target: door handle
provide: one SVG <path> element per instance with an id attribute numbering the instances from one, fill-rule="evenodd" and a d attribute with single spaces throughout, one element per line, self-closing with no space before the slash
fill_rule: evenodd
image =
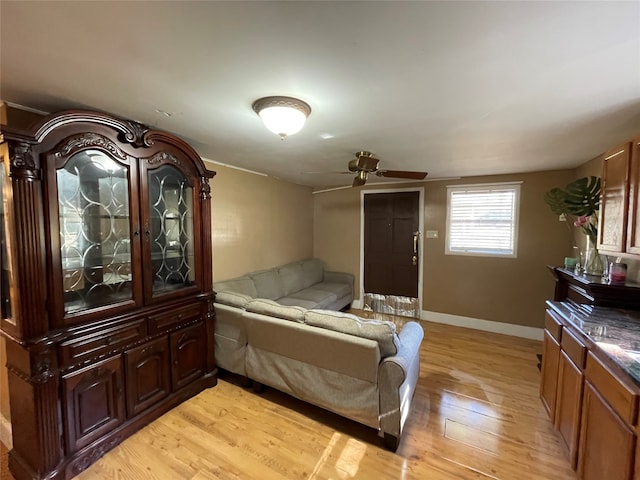
<path id="1" fill-rule="evenodd" d="M 420 231 L 416 231 L 414 232 L 413 233 L 413 248 L 412 265 L 417 265 L 418 259 L 418 242 L 420 235 Z"/>

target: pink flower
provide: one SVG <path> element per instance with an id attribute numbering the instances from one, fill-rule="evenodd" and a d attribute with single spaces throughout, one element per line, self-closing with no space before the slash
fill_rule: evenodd
<path id="1" fill-rule="evenodd" d="M 588 216 L 579 216 L 575 222 L 574 220 L 574 226 L 579 227 L 581 227 L 586 224 L 589 223 L 590 217 Z"/>

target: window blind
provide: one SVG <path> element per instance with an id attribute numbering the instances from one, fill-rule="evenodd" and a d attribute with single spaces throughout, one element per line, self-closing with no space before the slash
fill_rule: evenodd
<path id="1" fill-rule="evenodd" d="M 519 194 L 519 185 L 504 186 L 449 187 L 447 234 L 447 253 L 452 254 L 516 256 L 517 215 Z"/>

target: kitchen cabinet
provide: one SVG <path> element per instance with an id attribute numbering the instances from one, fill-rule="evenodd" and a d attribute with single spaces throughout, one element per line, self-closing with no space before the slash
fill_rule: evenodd
<path id="1" fill-rule="evenodd" d="M 639 220 L 640 212 L 640 137 L 636 137 L 631 144 L 631 161 L 629 177 L 629 200 L 628 205 L 629 211 L 628 216 L 626 240 L 626 253 L 640 255 L 640 224 Z"/>
<path id="2" fill-rule="evenodd" d="M 578 338 L 566 328 L 563 332 L 558 373 L 558 380 L 556 404 L 556 413 L 554 419 L 554 423 L 563 441 L 573 468 L 576 468 L 578 449 L 578 438 L 579 434 L 584 382 L 584 371 L 586 355 L 586 348 Z"/>
<path id="3" fill-rule="evenodd" d="M 601 197 L 598 232 L 598 249 L 602 252 L 625 252 L 629 193 L 629 176 L 630 154 L 631 149 L 629 142 L 612 149 L 602 155 L 603 165 L 601 180 Z"/>
<path id="4" fill-rule="evenodd" d="M 540 397 L 547 412 L 552 420 L 555 418 L 556 410 L 556 402 L 560 356 L 560 343 L 562 331 L 562 326 L 555 316 L 552 312 L 547 311 L 545 319 L 545 328 L 543 340 L 543 346 L 541 370 L 541 380 Z"/>
<path id="5" fill-rule="evenodd" d="M 213 348 L 215 313 L 212 287 L 210 179 L 215 175 L 189 145 L 171 133 L 156 131 L 138 123 L 95 112 L 71 111 L 51 115 L 27 132 L 0 128 L 1 190 L 2 319 L 0 329 L 6 340 L 13 441 L 8 463 L 15 479 L 72 478 L 132 433 L 182 401 L 217 383 Z"/>
<path id="6" fill-rule="evenodd" d="M 633 427 L 636 421 L 638 401 L 637 388 L 628 385 L 608 370 L 593 354 L 589 354 L 586 373 L 587 377 L 583 402 L 583 413 L 578 466 L 578 477 L 583 480 L 601 480 L 607 478 L 619 480 L 632 480 L 637 440 Z"/>
<path id="7" fill-rule="evenodd" d="M 631 141 L 611 150 L 602 155 L 603 164 L 598 236 L 598 248 L 602 253 L 617 254 L 640 255 L 640 226 L 638 219 L 640 212 L 640 136 Z"/>
<path id="8" fill-rule="evenodd" d="M 635 460 L 638 455 L 638 411 L 640 407 L 640 377 L 637 373 L 636 351 L 640 334 L 637 328 L 640 312 L 579 304 L 570 301 L 558 302 L 547 302 L 548 307 L 545 319 L 545 338 L 557 339 L 560 331 L 558 346 L 558 359 L 550 357 L 548 366 L 543 353 L 543 371 L 541 381 L 541 398 L 579 480 L 599 480 L 604 479 L 631 480 L 639 477 L 633 472 L 640 467 Z M 549 399 L 553 391 L 557 393 L 553 400 Z M 551 374 L 554 370 L 558 373 L 555 378 Z"/>

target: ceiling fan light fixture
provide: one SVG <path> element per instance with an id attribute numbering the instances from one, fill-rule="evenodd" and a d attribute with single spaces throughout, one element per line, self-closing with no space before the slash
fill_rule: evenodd
<path id="1" fill-rule="evenodd" d="M 292 97 L 280 96 L 272 96 L 258 99 L 253 103 L 252 108 L 262 120 L 268 130 L 278 135 L 283 139 L 287 136 L 297 133 L 301 130 L 305 123 L 307 118 L 311 112 L 311 108 L 306 102 Z"/>

